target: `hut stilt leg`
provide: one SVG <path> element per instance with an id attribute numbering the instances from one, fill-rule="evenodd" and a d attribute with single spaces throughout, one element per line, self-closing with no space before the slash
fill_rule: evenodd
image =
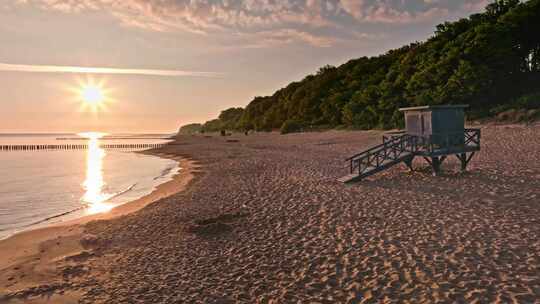
<path id="1" fill-rule="evenodd" d="M 447 157 L 446 155 L 442 156 L 441 156 L 439 160 L 439 164 L 442 165 L 442 164 Z"/>
<path id="2" fill-rule="evenodd" d="M 444 158 L 434 157 L 424 157 L 424 158 L 431 166 L 433 170 L 433 176 L 438 176 L 440 173 L 440 166 L 442 162 L 443 160 L 444 162 Z"/>
<path id="3" fill-rule="evenodd" d="M 413 170 L 414 172 L 413 163 L 414 156 L 410 156 L 412 157 L 408 158 L 403 161 L 412 173 Z"/>
<path id="4" fill-rule="evenodd" d="M 462 172 L 466 171 L 466 168 L 468 164 L 472 158 L 474 156 L 475 152 L 471 152 L 468 157 L 467 154 L 468 153 L 462 153 L 455 155 L 457 156 L 461 163 L 461 170 Z"/>
<path id="5" fill-rule="evenodd" d="M 466 157 L 467 159 L 466 153 L 459 153 L 461 154 L 456 154 L 456 157 L 460 160 L 461 166 L 461 170 L 462 172 L 466 171 L 466 167 L 467 163 L 466 162 Z"/>
<path id="6" fill-rule="evenodd" d="M 440 161 L 438 157 L 432 157 L 432 164 L 433 172 L 433 176 L 438 176 L 440 173 Z"/>

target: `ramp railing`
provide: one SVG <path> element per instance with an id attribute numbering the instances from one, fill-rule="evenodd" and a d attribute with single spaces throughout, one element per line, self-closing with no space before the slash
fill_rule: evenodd
<path id="1" fill-rule="evenodd" d="M 368 171 L 377 169 L 390 162 L 398 162 L 402 161 L 403 157 L 416 152 L 417 146 L 417 137 L 406 134 L 401 135 L 395 135 L 383 138 L 383 144 L 378 145 L 371 148 L 346 159 L 346 161 L 350 161 L 350 173 L 361 175 L 367 173 Z"/>
<path id="2" fill-rule="evenodd" d="M 471 150 L 479 150 L 480 146 L 480 136 L 481 132 L 480 129 L 474 128 L 469 128 L 461 132 L 448 133 L 440 134 L 436 133 L 427 137 L 411 135 L 410 141 L 411 146 L 415 146 L 412 152 L 420 152 L 433 154 L 442 153 L 450 153 L 454 151 Z M 391 132 L 383 135 L 383 142 L 389 142 L 394 139 L 405 135 L 404 131 L 397 132 Z"/>
<path id="3" fill-rule="evenodd" d="M 465 152 L 479 150 L 480 148 L 480 129 L 470 128 L 471 129 L 466 129 L 462 132 L 449 133 L 443 134 L 434 134 L 427 138 L 421 138 L 422 143 L 419 152 L 427 153 L 433 156 L 440 154 L 450 154 L 460 152 Z"/>

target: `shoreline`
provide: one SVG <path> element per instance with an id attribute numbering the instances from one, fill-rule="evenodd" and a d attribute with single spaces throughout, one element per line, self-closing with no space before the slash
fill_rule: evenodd
<path id="1" fill-rule="evenodd" d="M 137 211 L 155 202 L 183 191 L 193 178 L 196 166 L 193 160 L 158 151 L 152 152 L 141 152 L 158 157 L 172 159 L 178 161 L 179 170 L 170 180 L 157 186 L 152 192 L 138 199 L 124 203 L 112 209 L 108 212 L 89 215 L 59 223 L 53 223 L 48 226 L 19 232 L 0 241 L 0 270 L 3 274 L 0 278 L 0 302 L 5 295 L 36 286 L 42 286 L 50 283 L 60 278 L 57 269 L 57 264 L 68 257 L 84 252 L 84 248 L 81 243 L 87 235 L 84 230 L 84 225 L 92 221 L 111 220 Z M 31 303 L 75 303 L 78 297 L 72 294 L 56 295 L 50 298 L 39 298 L 31 300 Z M 18 303 L 19 298 L 7 299 L 9 303 Z M 25 299 L 26 304 L 29 299 Z"/>

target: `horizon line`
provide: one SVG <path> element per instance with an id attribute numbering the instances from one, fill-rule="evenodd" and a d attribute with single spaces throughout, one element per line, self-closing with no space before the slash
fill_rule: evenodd
<path id="1" fill-rule="evenodd" d="M 115 74 L 128 75 L 151 76 L 180 77 L 190 76 L 199 77 L 217 78 L 223 76 L 223 74 L 215 72 L 190 71 L 180 70 L 143 69 L 106 68 L 102 67 L 61 66 L 57 65 L 38 65 L 10 64 L 0 62 L 0 72 L 18 72 L 41 73 L 64 73 L 87 74 Z"/>

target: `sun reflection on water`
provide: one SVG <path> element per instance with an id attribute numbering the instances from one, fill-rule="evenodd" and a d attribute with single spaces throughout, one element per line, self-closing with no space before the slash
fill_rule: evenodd
<path id="1" fill-rule="evenodd" d="M 103 137 L 106 133 L 88 132 L 86 133 L 80 133 L 79 136 L 88 138 L 88 147 L 86 161 L 86 178 L 83 184 L 84 189 L 86 191 L 81 200 L 88 205 L 87 213 L 92 214 L 108 212 L 115 206 L 106 202 L 112 195 L 103 192 L 105 185 L 103 177 L 103 159 L 106 154 L 104 149 L 100 148 L 99 143 L 99 138 Z"/>

